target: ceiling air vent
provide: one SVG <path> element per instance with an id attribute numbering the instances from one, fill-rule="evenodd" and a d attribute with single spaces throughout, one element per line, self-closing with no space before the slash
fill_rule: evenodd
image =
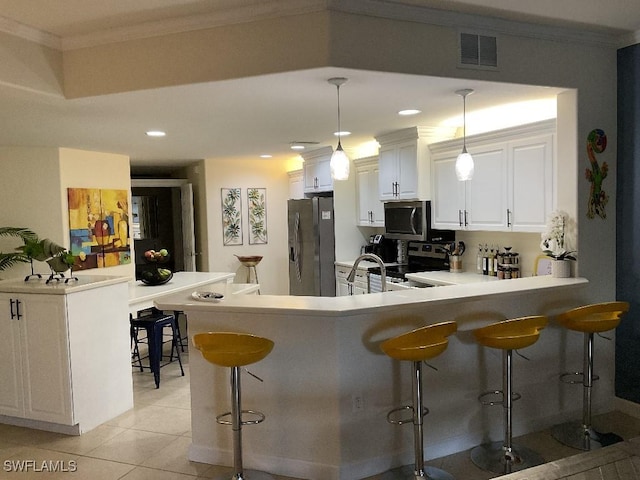
<path id="1" fill-rule="evenodd" d="M 463 66 L 471 66 L 497 68 L 497 37 L 491 36 L 467 33 L 460 33 L 460 64 Z"/>

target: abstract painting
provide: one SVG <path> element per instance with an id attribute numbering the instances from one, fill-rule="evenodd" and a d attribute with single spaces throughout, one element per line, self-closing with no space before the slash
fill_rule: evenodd
<path id="1" fill-rule="evenodd" d="M 241 214 L 241 192 L 240 188 L 221 188 L 222 212 L 223 234 L 223 246 L 234 245 L 243 245 L 243 240 Z"/>
<path id="2" fill-rule="evenodd" d="M 102 268 L 131 263 L 130 231 L 128 207 L 128 190 L 78 188 L 68 188 L 68 201 L 70 236 L 70 252 L 76 257 L 73 270 L 85 270 L 95 268 Z"/>
<path id="3" fill-rule="evenodd" d="M 266 205 L 266 188 L 247 188 L 248 212 L 249 236 L 249 244 L 267 244 Z"/>

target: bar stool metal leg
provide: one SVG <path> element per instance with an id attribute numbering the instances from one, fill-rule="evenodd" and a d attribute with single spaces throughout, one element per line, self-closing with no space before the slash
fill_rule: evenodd
<path id="1" fill-rule="evenodd" d="M 243 467 L 242 438 L 242 424 L 250 424 L 259 423 L 264 419 L 263 415 L 257 414 L 262 418 L 256 421 L 249 421 L 243 422 L 242 417 L 240 367 L 234 365 L 231 369 L 230 383 L 231 385 L 231 418 L 233 450 L 233 473 L 232 480 L 274 480 L 272 476 L 264 472 L 249 470 L 245 471 Z M 246 411 L 247 413 L 256 414 L 256 412 L 250 411 Z M 219 419 L 228 414 L 223 414 L 218 417 Z M 223 421 L 219 421 L 219 423 L 228 423 Z"/>
<path id="2" fill-rule="evenodd" d="M 602 434 L 594 430 L 591 424 L 592 410 L 592 390 L 594 377 L 593 370 L 594 346 L 594 333 L 584 332 L 584 350 L 582 380 L 583 388 L 583 403 L 582 422 L 569 422 L 552 427 L 552 436 L 565 445 L 581 450 L 589 451 L 623 441 L 623 438 L 613 433 Z"/>
<path id="3" fill-rule="evenodd" d="M 513 350 L 503 350 L 503 356 L 502 401 L 494 404 L 502 404 L 503 412 L 504 440 L 481 445 L 471 450 L 471 461 L 480 468 L 499 474 L 506 474 L 524 469 L 544 463 L 543 458 L 535 452 L 525 447 L 512 445 L 512 408 L 513 404 L 512 365 L 512 356 Z"/>
<path id="4" fill-rule="evenodd" d="M 414 361 L 412 370 L 413 378 L 412 382 L 413 400 L 413 416 L 414 449 L 415 465 L 408 465 L 386 472 L 380 476 L 380 480 L 413 480 L 417 479 L 440 480 L 455 480 L 452 475 L 438 468 L 424 465 L 424 437 L 423 422 L 424 414 L 422 380 L 422 361 Z"/>

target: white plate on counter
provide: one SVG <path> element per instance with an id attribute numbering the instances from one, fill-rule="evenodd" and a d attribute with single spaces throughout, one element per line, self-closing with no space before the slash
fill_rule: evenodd
<path id="1" fill-rule="evenodd" d="M 218 302 L 225 297 L 221 293 L 210 291 L 194 291 L 191 295 L 193 299 L 201 301 L 210 302 Z"/>

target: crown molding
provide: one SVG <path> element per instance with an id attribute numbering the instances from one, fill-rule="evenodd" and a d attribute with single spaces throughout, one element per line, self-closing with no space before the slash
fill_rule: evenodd
<path id="1" fill-rule="evenodd" d="M 546 40 L 563 41 L 585 44 L 592 44 L 607 47 L 618 47 L 620 43 L 620 35 L 613 33 L 601 33 L 583 28 L 568 26 L 560 27 L 531 22 L 507 20 L 495 17 L 455 12 L 424 7 L 413 4 L 402 3 L 402 0 L 326 0 L 330 10 L 356 14 L 360 14 L 405 21 L 409 21 L 473 31 L 485 31 Z"/>
<path id="2" fill-rule="evenodd" d="M 304 14 L 327 10 L 442 26 L 473 31 L 479 30 L 539 39 L 570 42 L 615 48 L 640 43 L 640 32 L 620 35 L 595 32 L 586 28 L 552 26 L 523 21 L 515 21 L 486 16 L 441 10 L 405 3 L 401 0 L 269 0 L 247 5 L 218 10 L 209 14 L 182 17 L 93 32 L 88 34 L 61 37 L 42 31 L 0 16 L 0 31 L 58 50 L 71 50 L 203 29 L 250 22 L 265 19 Z"/>
<path id="3" fill-rule="evenodd" d="M 53 49 L 60 50 L 62 49 L 62 45 L 60 37 L 28 26 L 20 23 L 8 18 L 0 16 L 0 32 L 15 36 Z"/>
<path id="4" fill-rule="evenodd" d="M 81 35 L 66 37 L 62 39 L 62 50 L 71 50 L 140 39 L 230 25 L 253 22 L 258 20 L 311 13 L 326 10 L 327 0 L 268 0 L 253 4 L 218 10 L 209 14 L 180 17 L 160 21 L 148 22 L 131 26 L 117 28 Z"/>

